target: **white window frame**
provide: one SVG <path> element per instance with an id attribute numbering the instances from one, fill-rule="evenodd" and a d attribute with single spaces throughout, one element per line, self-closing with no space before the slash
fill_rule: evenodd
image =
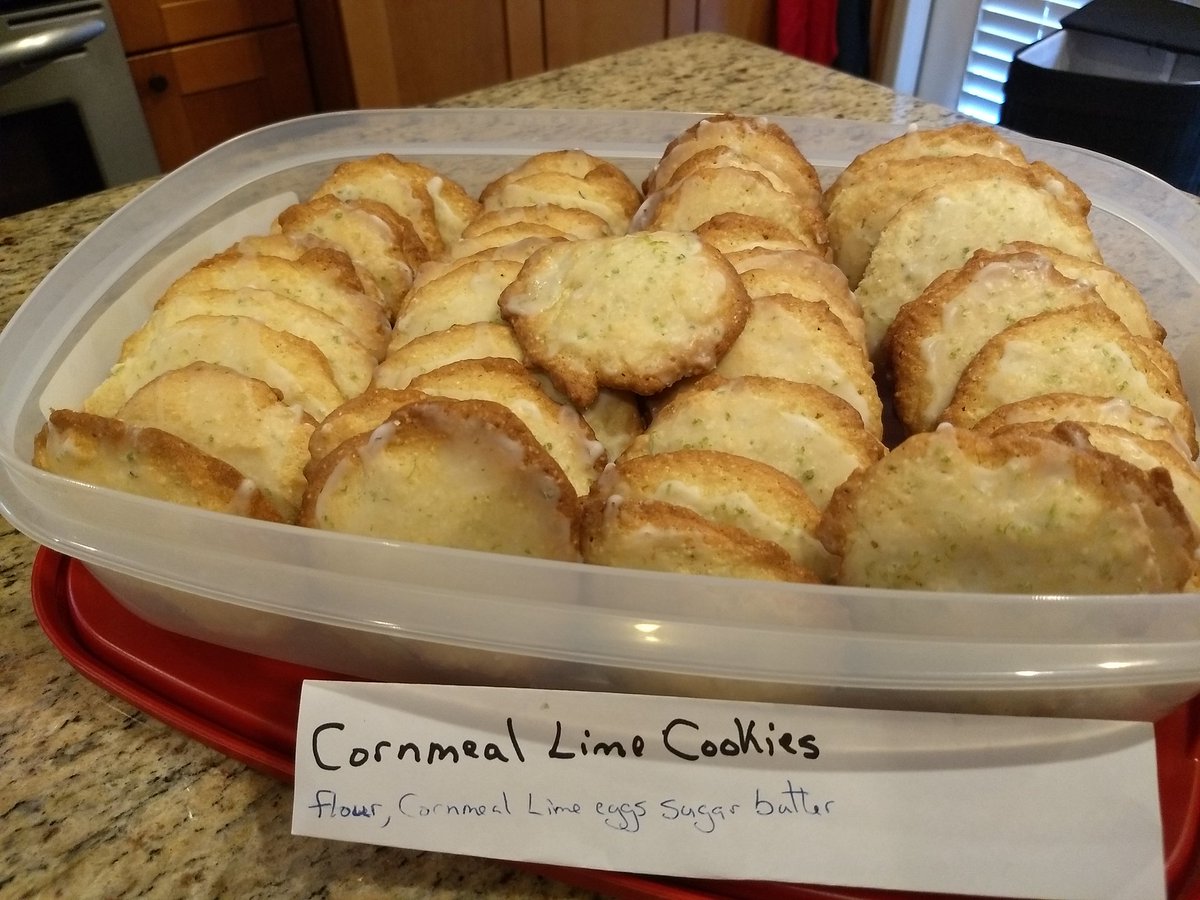
<path id="1" fill-rule="evenodd" d="M 958 110 L 967 66 L 983 0 L 896 0 L 882 61 L 881 80 L 901 92 L 908 93 L 951 110 Z M 1183 0 L 1190 3 L 1200 3 L 1200 0 Z"/>

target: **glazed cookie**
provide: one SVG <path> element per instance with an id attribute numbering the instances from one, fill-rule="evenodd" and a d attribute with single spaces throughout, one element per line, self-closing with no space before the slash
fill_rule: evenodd
<path id="1" fill-rule="evenodd" d="M 944 421 L 969 428 L 1000 406 L 1046 393 L 1067 392 L 1124 399 L 1135 406 L 1168 420 L 1188 444 L 1192 456 L 1196 453 L 1195 418 L 1177 381 L 1158 364 L 1152 351 L 1162 349 L 1160 344 L 1132 336 L 1114 313 L 1103 304 L 1097 303 L 1042 313 L 1012 325 L 989 340 L 966 367 L 944 415 Z"/>
<path id="2" fill-rule="evenodd" d="M 518 276 L 522 263 L 508 260 L 481 259 L 452 269 L 442 276 L 425 281 L 405 298 L 394 325 L 388 352 L 397 351 L 412 339 L 457 325 L 481 322 L 502 322 L 498 302 L 501 293 Z"/>
<path id="3" fill-rule="evenodd" d="M 1059 273 L 1045 256 L 1024 252 L 1015 253 L 978 251 L 960 268 L 940 275 L 917 298 L 899 308 L 883 342 L 891 359 L 897 414 L 910 431 L 928 431 L 937 423 L 953 396 L 963 371 L 988 340 L 1015 322 L 1046 311 L 1100 302 L 1100 296 L 1087 284 L 1073 280 Z"/>
<path id="4" fill-rule="evenodd" d="M 411 222 L 430 256 L 440 255 L 447 245 L 457 240 L 466 224 L 479 213 L 479 204 L 458 183 L 415 161 L 402 160 L 390 154 L 379 154 L 371 157 L 346 161 L 338 165 L 313 193 L 314 198 L 328 193 L 347 200 L 368 199 L 383 203 Z"/>
<path id="5" fill-rule="evenodd" d="M 281 515 L 255 483 L 229 464 L 205 453 L 189 442 L 157 428 L 130 425 L 117 419 L 68 410 L 54 410 L 35 439 L 33 463 L 41 469 L 84 482 L 150 498 L 209 510 L 271 521 L 283 521 Z"/>
<path id="6" fill-rule="evenodd" d="M 583 559 L 591 564 L 689 574 L 806 583 L 819 582 L 815 574 L 794 562 L 778 545 L 758 539 L 743 530 L 713 522 L 687 508 L 649 500 L 632 500 L 615 496 L 585 505 L 582 528 Z"/>
<path id="7" fill-rule="evenodd" d="M 1119 273 L 1102 263 L 1072 255 L 1056 248 L 1025 241 L 1016 241 L 999 248 L 1001 253 L 1016 252 L 1034 253 L 1049 259 L 1055 269 L 1067 277 L 1088 284 L 1096 290 L 1102 301 L 1118 314 L 1128 329 L 1135 335 L 1161 341 L 1165 338 L 1165 328 L 1153 318 L 1144 298 L 1135 286 Z"/>
<path id="8" fill-rule="evenodd" d="M 299 241 L 311 239 L 334 245 L 345 252 L 359 268 L 368 273 L 383 292 L 388 308 L 393 314 L 400 299 L 411 285 L 415 268 L 428 259 L 428 250 L 410 221 L 385 204 L 367 199 L 344 200 L 332 195 L 323 195 L 288 207 L 277 217 L 275 226 L 279 232 Z"/>
<path id="9" fill-rule="evenodd" d="M 182 320 L 195 316 L 241 316 L 254 319 L 274 330 L 288 333 L 312 343 L 326 358 L 339 389 L 345 396 L 352 396 L 364 390 L 369 383 L 377 361 L 376 357 L 359 343 L 351 331 L 339 322 L 316 308 L 268 290 L 248 289 L 217 289 L 204 291 L 173 291 L 161 299 L 144 325 L 126 339 L 122 347 L 122 361 L 136 356 L 163 330 Z"/>
<path id="10" fill-rule="evenodd" d="M 376 368 L 371 386 L 398 389 L 407 388 L 414 377 L 458 360 L 495 357 L 513 359 L 524 362 L 527 356 L 507 323 L 477 322 L 457 325 L 417 337 L 390 353 Z"/>
<path id="11" fill-rule="evenodd" d="M 675 138 L 666 146 L 660 159 L 643 184 L 643 190 L 647 195 L 665 187 L 679 168 L 696 155 L 715 148 L 730 150 L 771 172 L 806 206 L 820 206 L 821 188 L 819 175 L 788 133 L 778 125 L 760 117 L 743 116 L 728 113 L 699 120 Z"/>
<path id="12" fill-rule="evenodd" d="M 550 559 L 575 560 L 579 558 L 578 497 L 560 468 L 516 417 L 501 405 L 484 401 L 429 398 L 403 405 L 375 430 L 345 440 L 316 467 L 300 512 L 301 525 L 386 539 Z"/>
<path id="13" fill-rule="evenodd" d="M 541 388 L 537 380 L 521 363 L 510 359 L 491 358 L 453 362 L 412 379 L 410 389 L 430 395 L 462 400 L 488 400 L 506 407 L 523 422 L 551 457 L 557 462 L 580 495 L 587 493 L 607 462 L 606 451 L 586 421 L 570 406 L 555 402 Z"/>
<path id="14" fill-rule="evenodd" d="M 716 373 L 730 378 L 751 375 L 768 376 L 816 385 L 843 399 L 858 412 L 867 430 L 877 437 L 882 437 L 882 403 L 873 376 L 873 368 L 862 345 L 854 339 L 827 305 L 820 302 L 798 300 L 785 293 L 754 298 L 745 328 L 716 367 Z"/>
<path id="15" fill-rule="evenodd" d="M 831 573 L 831 559 L 815 535 L 820 519 L 819 510 L 797 482 L 774 467 L 749 458 L 713 450 L 682 450 L 628 458 L 607 467 L 594 487 L 592 500 L 607 500 L 615 496 L 628 500 L 647 500 L 685 507 L 714 523 L 736 528 L 783 548 L 794 562 L 824 578 Z"/>
<path id="16" fill-rule="evenodd" d="M 764 219 L 785 230 L 787 235 L 805 248 L 822 255 L 827 252 L 828 238 L 824 215 L 818 208 L 807 205 L 794 194 L 776 189 L 767 178 L 757 172 L 735 168 L 701 169 L 648 195 L 630 222 L 630 231 L 694 231 L 716 216 L 729 213 L 740 213 Z"/>
<path id="17" fill-rule="evenodd" d="M 881 461 L 853 475 L 834 493 L 819 530 L 826 548 L 838 558 L 839 584 L 922 590 L 1036 593 L 1138 593 L 1179 590 L 1190 576 L 1197 541 L 1164 471 L 1144 472 L 1112 455 L 1094 450 L 1079 428 L 1063 423 L 1047 437 L 1018 434 L 988 436 L 947 426 L 908 438 Z"/>
<path id="18" fill-rule="evenodd" d="M 406 404 L 427 397 L 422 392 L 408 389 L 371 388 L 356 397 L 350 399 L 333 410 L 319 423 L 310 436 L 308 444 L 309 460 L 305 467 L 305 476 L 311 479 L 313 473 L 322 460 L 345 441 L 362 433 L 372 431 L 385 422 L 393 412 Z"/>
<path id="19" fill-rule="evenodd" d="M 346 326 L 359 343 L 378 358 L 382 358 L 389 338 L 390 324 L 387 308 L 366 294 L 349 257 L 344 252 L 315 247 L 295 259 L 266 255 L 251 255 L 235 250 L 205 260 L 178 278 L 165 292 L 163 302 L 174 293 L 191 293 L 215 289 L 234 290 L 269 290 L 316 309 Z"/>
<path id="20" fill-rule="evenodd" d="M 818 386 L 753 375 L 729 380 L 712 374 L 680 390 L 654 417 L 644 433 L 631 444 L 621 459 L 680 450 L 716 450 L 743 456 L 771 465 L 797 481 L 817 507 L 823 509 L 836 487 L 853 471 L 879 459 L 886 452 L 883 444 L 864 427 L 860 416 L 849 404 Z"/>
<path id="21" fill-rule="evenodd" d="M 973 426 L 975 430 L 988 433 L 1009 425 L 1029 423 L 1073 421 L 1083 423 L 1095 423 L 1119 427 L 1153 441 L 1167 442 L 1185 456 L 1192 456 L 1187 444 L 1168 420 L 1135 406 L 1125 399 L 1065 392 L 1057 392 L 1035 396 L 998 407 Z"/>
<path id="22" fill-rule="evenodd" d="M 309 458 L 309 440 L 318 423 L 311 417 L 284 403 L 279 393 L 261 380 L 250 378 L 225 367 L 199 362 L 157 376 L 136 391 L 116 413 L 116 418 L 132 426 L 153 427 L 173 435 L 235 468 L 258 487 L 285 521 L 294 521 L 305 486 L 304 470 Z"/>
<path id="23" fill-rule="evenodd" d="M 187 318 L 157 332 L 139 351 L 115 364 L 109 375 L 84 402 L 84 412 L 112 416 L 138 388 L 157 376 L 197 361 L 220 365 L 262 381 L 279 391 L 286 403 L 295 405 L 318 421 L 346 399 L 338 387 L 329 361 L 313 343 L 286 332 L 275 330 L 250 317 L 198 315 Z"/>
<path id="24" fill-rule="evenodd" d="M 866 348 L 866 331 L 862 311 L 841 270 L 818 255 L 804 251 L 780 251 L 757 248 L 729 253 L 728 258 L 740 275 L 749 295 L 754 298 L 779 294 L 786 294 L 802 301 L 823 303 L 829 307 L 855 341 Z"/>
<path id="25" fill-rule="evenodd" d="M 1099 261 L 1101 257 L 1085 215 L 1074 202 L 1064 202 L 1063 197 L 1071 195 L 1063 179 L 1013 165 L 1003 174 L 980 179 L 963 179 L 927 189 L 900 208 L 883 229 L 855 293 L 867 323 L 868 350 L 874 355 L 898 309 L 925 289 L 939 274 L 962 266 L 977 249 L 995 249 L 1013 240 L 1028 240 L 1056 247 L 1078 256 Z"/>
<path id="26" fill-rule="evenodd" d="M 500 208 L 483 212 L 469 223 L 461 235 L 464 239 L 478 237 L 498 228 L 520 223 L 538 224 L 547 226 L 577 239 L 604 237 L 611 233 L 609 226 L 600 216 L 582 209 L 543 203 L 530 206 Z"/>
<path id="27" fill-rule="evenodd" d="M 594 402 L 601 386 L 650 396 L 688 376 L 710 371 L 742 330 L 750 302 L 735 271 L 718 252 L 690 233 L 645 232 L 627 236 L 557 243 L 539 250 L 526 264 L 518 278 L 500 295 L 500 309 L 533 364 L 546 372 L 577 407 L 586 408 Z"/>
<path id="28" fill-rule="evenodd" d="M 887 161 L 925 157 L 959 157 L 984 156 L 1002 159 L 1017 165 L 1024 165 L 1028 161 L 1020 147 L 991 127 L 974 122 L 938 127 L 920 128 L 913 125 L 900 136 L 873 146 L 857 155 L 845 169 L 838 175 L 825 192 L 824 201 L 826 210 L 840 192 L 876 166 Z"/>

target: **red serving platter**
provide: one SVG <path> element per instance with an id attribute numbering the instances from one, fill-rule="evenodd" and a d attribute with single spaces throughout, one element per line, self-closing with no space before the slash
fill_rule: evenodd
<path id="1" fill-rule="evenodd" d="M 234 759 L 282 781 L 291 783 L 301 684 L 306 679 L 346 680 L 346 676 L 226 648 L 163 630 L 128 612 L 78 561 L 41 547 L 33 565 L 32 600 L 41 628 L 66 660 L 85 677 L 151 716 Z M 1161 811 L 1163 820 L 1165 872 L 1171 900 L 1200 900 L 1200 701 L 1199 697 L 1155 724 Z M 759 882 L 671 879 L 561 867 L 519 864 L 523 868 L 554 879 L 615 897 L 696 900 L 703 898 L 763 898 L 767 900 L 914 900 L 927 897 L 953 900 L 947 895 Z"/>

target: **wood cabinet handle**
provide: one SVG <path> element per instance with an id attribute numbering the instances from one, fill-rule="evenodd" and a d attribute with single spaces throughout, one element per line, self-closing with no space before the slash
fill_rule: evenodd
<path id="1" fill-rule="evenodd" d="M 151 75 L 147 83 L 150 90 L 155 93 L 163 93 L 169 89 L 170 83 L 166 76 L 159 74 Z"/>

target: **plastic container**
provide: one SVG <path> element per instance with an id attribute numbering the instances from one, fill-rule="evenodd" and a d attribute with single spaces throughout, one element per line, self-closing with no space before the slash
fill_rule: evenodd
<path id="1" fill-rule="evenodd" d="M 780 584 L 594 567 L 384 541 L 248 520 L 171 505 L 74 482 L 36 469 L 27 461 L 48 400 L 79 403 L 115 358 L 118 342 L 147 312 L 122 309 L 133 286 L 168 278 L 202 256 L 249 232 L 225 220 L 248 209 L 257 216 L 291 190 L 302 195 L 342 158 L 384 151 L 431 164 L 474 189 L 535 151 L 577 146 L 613 161 L 639 180 L 670 140 L 702 114 L 466 109 L 338 112 L 271 126 L 224 144 L 172 173 L 100 226 L 54 269 L 0 335 L 0 511 L 30 538 L 81 561 L 131 612 L 160 627 L 231 648 L 360 677 L 667 693 L 892 708 L 1156 719 L 1200 691 L 1200 595 L 1054 597 L 910 592 Z M 1162 181 L 1095 153 L 1023 138 L 1027 154 L 1061 168 L 1093 198 L 1092 222 L 1108 261 L 1140 286 L 1169 334 L 1168 345 L 1183 365 L 1193 403 L 1200 394 L 1200 208 Z M 863 149 L 900 133 L 898 127 L 841 121 L 777 118 L 827 177 Z M 215 226 L 222 242 L 210 248 L 196 238 Z"/>

